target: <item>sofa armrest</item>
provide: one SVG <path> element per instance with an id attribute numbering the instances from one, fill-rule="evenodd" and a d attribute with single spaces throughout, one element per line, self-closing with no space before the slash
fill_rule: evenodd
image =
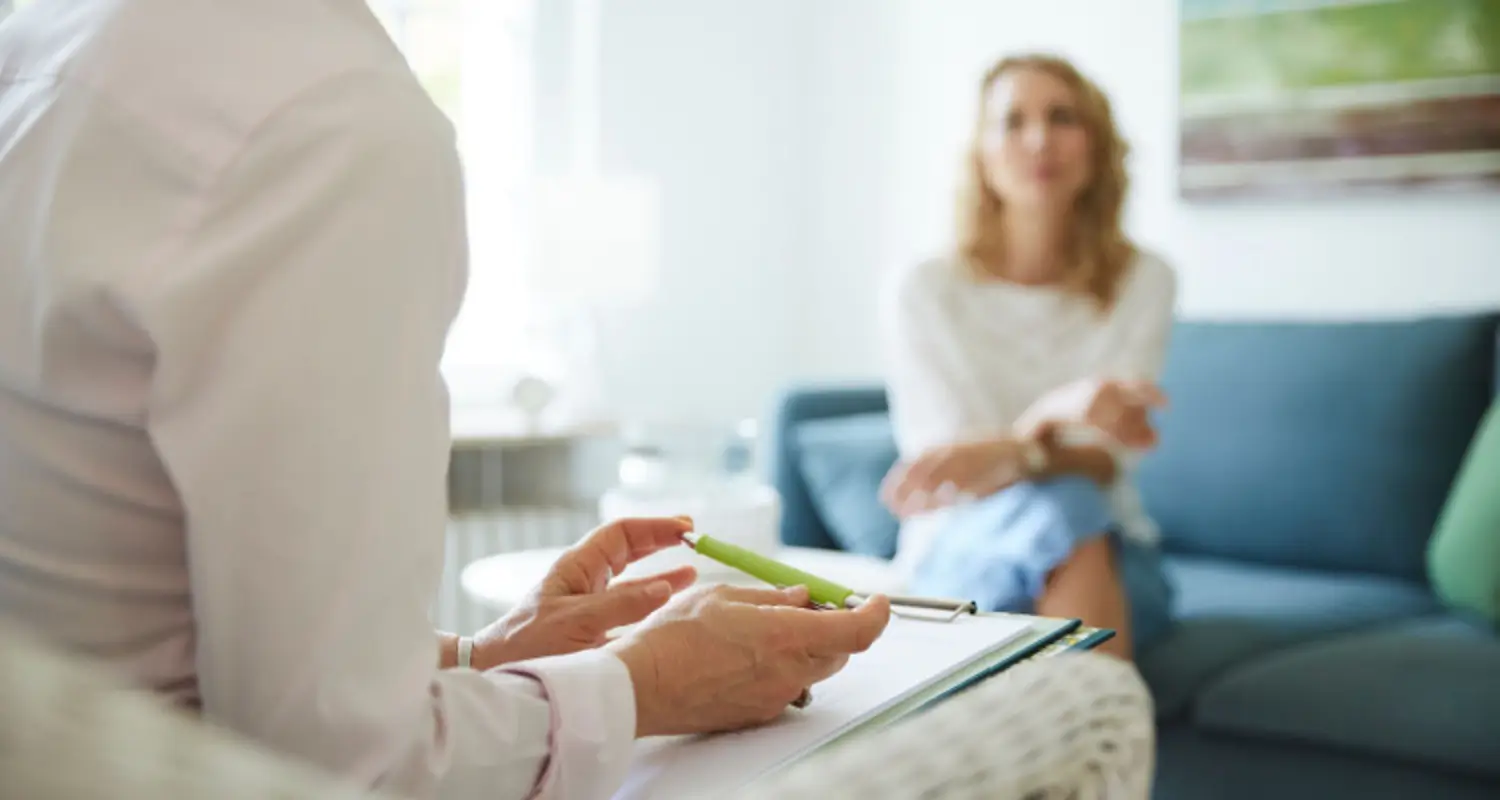
<path id="1" fill-rule="evenodd" d="M 782 506 L 780 532 L 782 543 L 792 546 L 840 549 L 813 505 L 798 462 L 795 427 L 808 420 L 831 418 L 886 411 L 888 407 L 885 389 L 877 385 L 852 386 L 804 386 L 787 388 L 778 397 L 770 415 L 769 435 L 764 439 L 761 463 L 767 465 L 767 479 L 780 495 Z"/>

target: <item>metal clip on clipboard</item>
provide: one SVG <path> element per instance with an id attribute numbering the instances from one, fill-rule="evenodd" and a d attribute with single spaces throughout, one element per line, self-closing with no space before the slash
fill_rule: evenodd
<path id="1" fill-rule="evenodd" d="M 686 533 L 683 537 L 685 543 L 700 554 L 778 587 L 807 586 L 811 601 L 816 605 L 828 608 L 854 608 L 866 601 L 869 596 L 736 545 L 696 533 Z M 966 613 L 977 614 L 977 605 L 971 601 L 903 596 L 888 596 L 893 612 L 905 618 L 951 623 Z M 944 612 L 939 615 L 919 613 L 924 612 Z"/>
<path id="2" fill-rule="evenodd" d="M 972 601 L 908 596 L 888 596 L 894 614 L 911 619 L 949 623 L 954 621 L 965 614 L 978 614 L 977 604 Z M 923 612 L 931 612 L 935 611 L 944 613 L 937 615 Z M 861 603 L 866 598 L 857 594 Z M 908 609 L 917 609 L 915 613 Z"/>

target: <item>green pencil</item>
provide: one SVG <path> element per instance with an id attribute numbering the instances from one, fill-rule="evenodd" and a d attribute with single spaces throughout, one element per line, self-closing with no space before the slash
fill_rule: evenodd
<path id="1" fill-rule="evenodd" d="M 812 603 L 839 608 L 854 608 L 866 599 L 851 589 L 831 581 L 811 574 L 742 547 L 698 533 L 686 533 L 683 540 L 699 554 L 777 587 L 806 586 Z"/>
<path id="2" fill-rule="evenodd" d="M 683 537 L 684 542 L 699 554 L 777 587 L 804 586 L 808 588 L 810 601 L 815 605 L 832 608 L 856 608 L 870 597 L 823 577 L 816 576 L 771 558 L 742 547 L 698 533 L 685 533 Z M 950 621 L 965 613 L 977 613 L 977 605 L 970 601 L 890 595 L 886 596 L 893 606 L 943 611 L 949 615 L 945 618 Z"/>

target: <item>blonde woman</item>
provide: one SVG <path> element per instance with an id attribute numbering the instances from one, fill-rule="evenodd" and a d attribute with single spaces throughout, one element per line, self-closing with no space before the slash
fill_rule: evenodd
<path id="1" fill-rule="evenodd" d="M 1069 63 L 1053 56 L 1029 55 L 999 61 L 984 77 L 955 251 L 900 272 L 888 288 L 884 310 L 888 388 L 900 459 L 883 486 L 884 501 L 903 522 L 897 559 L 909 572 L 914 591 L 973 598 L 988 608 L 1075 618 L 1120 632 L 1105 650 L 1130 659 L 1137 646 L 1165 628 L 1170 593 L 1156 560 L 1156 531 L 1131 483 L 1130 464 L 1156 441 L 1148 413 L 1165 400 L 1154 386 L 1172 323 L 1176 286 L 1172 268 L 1133 245 L 1120 226 L 1127 189 L 1126 152 L 1104 93 Z"/>

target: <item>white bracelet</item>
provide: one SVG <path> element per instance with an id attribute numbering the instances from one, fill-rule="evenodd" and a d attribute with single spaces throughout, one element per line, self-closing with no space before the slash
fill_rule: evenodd
<path id="1" fill-rule="evenodd" d="M 1044 473 L 1050 465 L 1050 458 L 1047 448 L 1039 442 L 1033 439 L 1025 439 L 1022 444 L 1022 453 L 1025 464 L 1025 469 L 1028 477 L 1036 477 Z"/>
<path id="2" fill-rule="evenodd" d="M 470 668 L 472 664 L 472 653 L 474 641 L 471 637 L 463 636 L 459 636 L 457 644 L 457 668 Z"/>

